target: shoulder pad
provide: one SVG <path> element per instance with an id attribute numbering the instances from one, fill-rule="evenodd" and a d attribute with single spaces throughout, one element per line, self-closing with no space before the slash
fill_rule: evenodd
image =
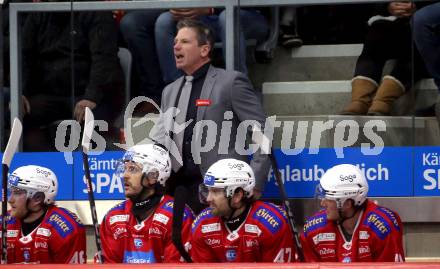
<path id="1" fill-rule="evenodd" d="M 64 238 L 73 232 L 74 232 L 74 224 L 69 220 L 62 214 L 59 214 L 62 212 L 52 211 L 52 213 L 48 217 L 46 221 L 47 223 L 51 225 L 58 234 L 63 238 Z"/>
<path id="2" fill-rule="evenodd" d="M 203 220 L 214 216 L 212 214 L 212 210 L 211 208 L 207 208 L 203 210 L 196 216 L 196 217 L 192 224 L 192 232 L 194 232 L 196 228 Z"/>
<path id="3" fill-rule="evenodd" d="M 319 212 L 319 213 L 307 219 L 305 224 L 304 227 L 304 235 L 307 236 L 307 234 L 327 225 L 327 216 L 325 212 Z"/>
<path id="4" fill-rule="evenodd" d="M 384 217 L 373 211 L 374 212 L 369 212 L 366 217 L 363 224 L 369 227 L 381 240 L 385 239 L 387 235 L 391 232 L 391 229 L 388 223 L 385 219 Z"/>
<path id="5" fill-rule="evenodd" d="M 8 215 L 6 217 L 7 225 L 11 224 L 15 224 L 16 222 L 16 218 L 9 215 L 9 212 Z M 2 217 L 0 214 L 0 224 L 2 221 L 3 215 Z"/>
<path id="6" fill-rule="evenodd" d="M 116 210 L 124 210 L 125 208 L 125 207 L 127 200 L 123 201 L 117 204 L 110 209 L 109 212 Z"/>
<path id="7" fill-rule="evenodd" d="M 173 213 L 174 200 L 169 200 L 165 202 L 159 207 L 162 209 L 171 213 Z"/>
<path id="8" fill-rule="evenodd" d="M 282 206 L 267 202 L 265 204 L 271 208 L 276 212 L 277 212 L 282 215 L 287 219 L 287 214 L 285 208 Z"/>
<path id="9" fill-rule="evenodd" d="M 251 217 L 259 223 L 265 227 L 273 234 L 277 232 L 281 229 L 283 225 L 283 221 L 276 212 L 280 212 L 278 213 L 281 214 L 280 209 L 274 206 L 269 206 L 268 207 L 266 203 L 264 204 L 257 205 L 257 207 Z"/>
<path id="10" fill-rule="evenodd" d="M 389 220 L 393 225 L 397 231 L 400 231 L 400 227 L 399 224 L 397 216 L 396 218 L 396 213 L 395 213 L 391 210 L 387 208 L 383 207 L 378 207 L 377 210 L 383 213 Z"/>
<path id="11" fill-rule="evenodd" d="M 57 208 L 61 211 L 68 216 L 72 218 L 72 219 L 77 225 L 82 226 L 83 226 L 83 223 L 82 222 L 76 214 L 64 208 Z"/>

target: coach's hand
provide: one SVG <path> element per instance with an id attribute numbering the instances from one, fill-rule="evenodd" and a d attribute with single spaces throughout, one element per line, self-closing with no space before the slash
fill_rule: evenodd
<path id="1" fill-rule="evenodd" d="M 96 103 L 92 101 L 84 99 L 79 101 L 75 104 L 74 115 L 75 120 L 76 120 L 81 123 L 83 121 L 84 121 L 85 112 L 85 108 L 88 107 L 92 110 L 93 109 L 96 107 Z"/>
<path id="2" fill-rule="evenodd" d="M 30 103 L 26 97 L 27 96 L 22 95 L 22 110 L 24 114 L 24 115 L 29 114 L 30 114 L 31 110 L 31 108 Z"/>

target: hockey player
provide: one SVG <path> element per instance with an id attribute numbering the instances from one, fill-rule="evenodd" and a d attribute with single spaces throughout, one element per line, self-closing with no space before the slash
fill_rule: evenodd
<path id="1" fill-rule="evenodd" d="M 192 226 L 191 255 L 195 262 L 294 262 L 296 253 L 292 234 L 284 210 L 274 204 L 253 200 L 253 191 L 255 183 L 254 173 L 249 165 L 243 161 L 232 159 L 224 159 L 216 162 L 209 168 L 200 187 L 200 197 L 203 203 L 208 203 L 210 207 L 202 211 L 196 218 Z"/>
<path id="2" fill-rule="evenodd" d="M 9 176 L 8 181 L 10 193 L 8 202 L 11 208 L 7 226 L 7 263 L 86 263 L 86 240 L 85 229 L 76 215 L 66 209 L 54 205 L 58 187 L 58 182 L 54 172 L 47 168 L 33 165 L 19 167 Z"/>
<path id="3" fill-rule="evenodd" d="M 402 224 L 398 214 L 387 208 L 379 206 L 367 199 L 368 184 L 362 172 L 355 166 L 348 164 L 341 164 L 330 169 L 323 175 L 317 188 L 323 210 L 307 220 L 304 227 L 304 232 L 301 237 L 306 261 L 313 262 L 404 262 L 404 255 L 402 243 Z"/>
<path id="4" fill-rule="evenodd" d="M 163 194 L 163 187 L 171 172 L 171 164 L 168 152 L 159 145 L 147 144 L 149 145 L 135 145 L 126 152 L 116 171 L 124 181 L 125 195 L 128 199 L 112 208 L 105 216 L 100 227 L 101 231 L 103 256 L 105 263 L 147 263 L 180 262 L 180 255 L 171 240 L 172 226 L 173 198 Z M 189 239 L 191 224 L 194 218 L 190 209 L 186 206 L 184 214 L 182 233 L 182 240 L 185 244 Z"/>

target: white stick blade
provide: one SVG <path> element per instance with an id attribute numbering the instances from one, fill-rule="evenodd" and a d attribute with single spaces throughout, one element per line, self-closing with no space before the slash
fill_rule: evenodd
<path id="1" fill-rule="evenodd" d="M 21 121 L 17 118 L 15 118 L 13 122 L 9 139 L 4 154 L 3 153 L 2 163 L 7 165 L 9 167 L 13 157 L 17 149 L 18 144 L 20 140 L 22 132 L 22 125 Z"/>
<path id="2" fill-rule="evenodd" d="M 85 117 L 84 130 L 82 140 L 82 146 L 85 153 L 88 153 L 90 149 L 90 143 L 94 128 L 94 117 L 92 112 L 87 106 L 85 109 Z"/>

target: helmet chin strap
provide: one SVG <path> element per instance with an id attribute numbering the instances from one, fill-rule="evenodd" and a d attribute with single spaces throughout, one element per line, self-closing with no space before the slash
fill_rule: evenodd
<path id="1" fill-rule="evenodd" d="M 37 213 L 41 210 L 31 210 L 29 207 L 29 203 L 32 198 L 28 198 L 26 201 L 26 213 L 22 219 L 23 220 L 27 218 L 33 213 Z M 43 211 L 43 215 L 45 213 L 47 209 L 45 205 L 43 203 L 42 207 Z"/>
<path id="2" fill-rule="evenodd" d="M 340 201 L 337 201 L 338 211 L 339 218 L 337 222 L 338 224 L 342 225 L 345 221 L 353 218 L 357 213 L 357 212 L 363 208 L 363 205 L 359 206 L 354 205 L 354 209 L 353 213 L 349 216 L 344 216 L 342 209 L 342 204 L 340 204 Z M 346 201 L 345 199 L 344 203 Z"/>
<path id="3" fill-rule="evenodd" d="M 230 213 L 228 218 L 226 219 L 228 220 L 232 219 L 237 209 L 238 208 L 234 208 L 232 205 L 232 197 L 227 198 L 228 200 L 228 205 L 231 210 L 231 213 Z"/>

